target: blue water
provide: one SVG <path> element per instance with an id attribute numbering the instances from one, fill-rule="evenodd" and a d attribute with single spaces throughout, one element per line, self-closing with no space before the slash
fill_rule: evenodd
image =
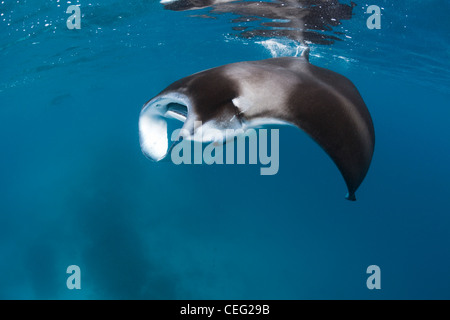
<path id="1" fill-rule="evenodd" d="M 356 84 L 372 115 L 376 134 L 375 154 L 368 175 L 358 191 L 356 203 L 345 200 L 346 185 L 332 161 L 303 131 L 288 127 L 280 129 L 280 170 L 276 176 L 260 176 L 258 165 L 179 165 L 151 162 L 141 154 L 137 123 L 141 106 L 174 81 L 198 71 L 236 61 L 265 59 L 284 52 L 271 52 L 256 39 L 238 39 L 233 34 L 228 14 L 213 19 L 191 18 L 192 12 L 165 11 L 159 1 L 71 1 L 82 6 L 81 30 L 66 29 L 68 1 L 0 1 L 0 299 L 450 299 L 450 89 L 449 1 L 442 0 L 357 2 L 353 18 L 335 29 L 349 36 L 331 45 L 311 45 L 311 63 L 342 73 Z M 383 7 L 381 30 L 367 29 L 365 9 L 372 3 Z M 78 265 L 81 270 L 81 291 L 66 288 L 67 266 Z M 381 290 L 369 290 L 366 286 L 368 265 L 378 265 L 381 270 Z"/>

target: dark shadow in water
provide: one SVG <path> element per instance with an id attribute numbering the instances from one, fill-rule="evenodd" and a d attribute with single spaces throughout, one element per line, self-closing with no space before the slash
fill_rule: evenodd
<path id="1" fill-rule="evenodd" d="M 85 288 L 94 295 L 94 299 L 175 299 L 177 281 L 175 275 L 171 274 L 166 265 L 155 256 L 165 248 L 149 247 L 142 236 L 142 231 L 159 232 L 154 228 L 144 228 L 136 222 L 137 211 L 147 209 L 142 202 L 135 198 L 136 191 L 139 185 L 140 177 L 133 174 L 136 165 L 131 155 L 134 149 L 117 145 L 113 147 L 104 142 L 105 146 L 99 147 L 98 152 L 90 163 L 90 167 L 85 174 L 78 174 L 73 180 L 70 195 L 67 201 L 72 208 L 71 216 L 74 221 L 74 227 L 79 233 L 78 237 L 79 241 L 74 241 L 81 252 L 81 263 L 83 267 Z M 105 155 L 111 152 L 118 154 L 111 159 L 105 160 Z M 150 215 L 154 213 L 150 209 L 146 214 Z M 153 210 L 158 211 L 158 206 Z M 133 204 L 138 201 L 138 205 Z"/>
<path id="2" fill-rule="evenodd" d="M 287 38 L 305 44 L 311 43 L 328 45 L 341 40 L 342 32 L 336 32 L 332 35 L 323 32 L 333 32 L 333 27 L 341 25 L 341 20 L 351 20 L 353 8 L 357 5 L 353 2 L 346 4 L 340 3 L 339 0 L 276 0 L 271 2 L 263 1 L 242 1 L 220 0 L 177 0 L 163 4 L 166 10 L 181 11 L 195 10 L 209 8 L 209 15 L 203 14 L 202 17 L 211 17 L 215 14 L 231 13 L 240 16 L 230 21 L 234 24 L 239 24 L 232 29 L 240 32 L 236 35 L 242 38 Z M 257 25 L 251 24 L 256 21 Z"/>

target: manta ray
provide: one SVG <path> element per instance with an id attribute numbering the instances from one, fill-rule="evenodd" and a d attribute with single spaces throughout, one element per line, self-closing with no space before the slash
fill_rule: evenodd
<path id="1" fill-rule="evenodd" d="M 205 135 L 210 130 L 245 129 L 259 127 L 263 125 L 283 124 L 297 127 L 305 132 L 326 152 L 336 165 L 345 181 L 348 191 L 346 199 L 356 201 L 355 193 L 367 174 L 373 155 L 375 143 L 375 135 L 372 119 L 364 101 L 354 84 L 344 76 L 330 70 L 313 65 L 309 61 L 309 48 L 303 52 L 302 57 L 285 57 L 254 61 L 236 62 L 196 73 L 174 82 L 155 97 L 145 103 L 140 113 L 139 124 L 140 145 L 143 152 L 150 159 L 159 161 L 167 157 L 171 147 L 167 121 L 175 119 L 183 123 L 182 127 L 190 136 L 192 140 L 202 139 L 197 135 L 200 131 Z M 194 122 L 202 122 L 202 127 L 195 127 Z"/>

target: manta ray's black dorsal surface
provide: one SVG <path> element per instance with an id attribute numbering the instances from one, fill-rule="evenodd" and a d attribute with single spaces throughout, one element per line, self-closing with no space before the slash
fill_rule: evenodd
<path id="1" fill-rule="evenodd" d="M 139 123 L 141 147 L 146 156 L 157 161 L 166 157 L 170 149 L 169 136 L 165 119 L 174 118 L 184 122 L 183 127 L 190 133 L 193 140 L 200 139 L 197 135 L 199 128 L 193 126 L 195 121 L 202 121 L 203 135 L 211 128 L 222 130 L 229 129 L 248 128 L 277 123 L 294 125 L 303 130 L 322 147 L 338 167 L 346 183 L 348 190 L 347 199 L 355 200 L 355 192 L 367 174 L 373 154 L 375 141 L 374 128 L 370 114 L 360 94 L 351 81 L 336 72 L 312 65 L 308 60 L 308 48 L 301 57 L 291 57 L 275 58 L 258 61 L 248 61 L 229 64 L 194 74 L 173 83 L 143 106 Z"/>

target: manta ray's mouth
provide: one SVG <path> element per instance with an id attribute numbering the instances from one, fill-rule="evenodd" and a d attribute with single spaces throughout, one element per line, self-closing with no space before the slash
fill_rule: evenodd
<path id="1" fill-rule="evenodd" d="M 146 156 L 152 160 L 159 161 L 166 157 L 174 142 L 178 140 L 178 131 L 183 125 L 187 119 L 189 107 L 189 101 L 184 97 L 177 95 L 166 95 L 150 101 L 144 106 L 141 112 L 139 120 L 139 130 L 141 149 Z"/>
<path id="2" fill-rule="evenodd" d="M 176 103 L 170 103 L 166 106 L 167 108 L 166 114 L 170 119 L 170 117 L 178 120 L 183 121 L 184 123 L 187 117 L 187 107 L 184 105 Z"/>

